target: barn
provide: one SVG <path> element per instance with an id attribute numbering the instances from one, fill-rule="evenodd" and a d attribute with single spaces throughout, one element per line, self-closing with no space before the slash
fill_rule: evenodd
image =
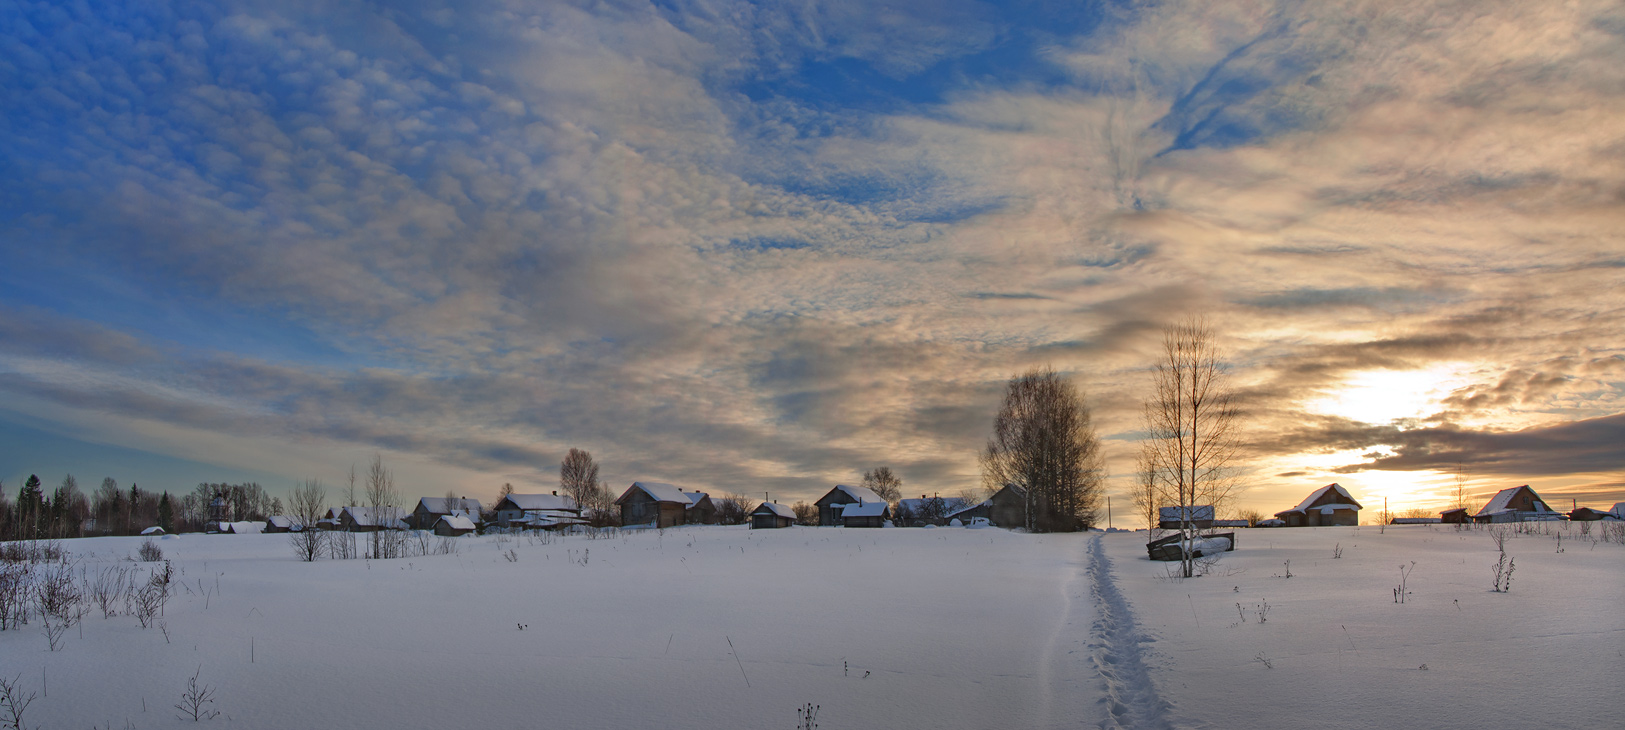
<path id="1" fill-rule="evenodd" d="M 504 528 L 517 527 L 521 528 L 556 527 L 580 522 L 580 508 L 571 497 L 558 495 L 556 491 L 550 494 L 530 493 L 510 493 L 499 500 L 494 509 L 494 520 L 497 525 Z"/>
<path id="2" fill-rule="evenodd" d="M 465 513 L 460 512 L 448 515 L 441 515 L 433 525 L 434 534 L 442 536 L 459 536 L 469 534 L 477 528 L 474 523 Z"/>
<path id="3" fill-rule="evenodd" d="M 962 525 L 969 524 L 976 518 L 988 519 L 991 524 L 990 512 L 992 504 L 991 500 L 985 500 L 977 504 L 961 508 L 951 512 L 946 517 L 947 523 L 951 525 L 956 519 Z"/>
<path id="4" fill-rule="evenodd" d="M 268 533 L 279 533 L 298 532 L 303 530 L 303 525 L 294 518 L 286 515 L 274 515 L 267 518 L 265 532 Z"/>
<path id="5" fill-rule="evenodd" d="M 1444 524 L 1465 524 L 1471 522 L 1468 509 L 1464 507 L 1445 510 L 1440 512 L 1440 522 Z"/>
<path id="6" fill-rule="evenodd" d="M 885 502 L 864 502 L 862 503 L 845 503 L 841 508 L 843 526 L 850 528 L 874 528 L 885 527 L 887 521 L 891 518 L 889 507 Z"/>
<path id="7" fill-rule="evenodd" d="M 1335 482 L 1316 490 L 1294 508 L 1276 513 L 1276 517 L 1284 521 L 1288 527 L 1336 526 L 1357 526 L 1360 505 L 1345 488 Z"/>
<path id="8" fill-rule="evenodd" d="M 764 502 L 751 513 L 751 529 L 787 528 L 794 524 L 795 520 L 794 512 L 790 507 L 772 502 Z"/>
<path id="9" fill-rule="evenodd" d="M 640 481 L 632 484 L 614 503 L 620 508 L 622 526 L 647 525 L 659 528 L 673 527 L 685 524 L 686 512 L 694 504 L 682 489 L 670 484 Z"/>
<path id="10" fill-rule="evenodd" d="M 879 495 L 865 487 L 845 485 L 838 485 L 814 503 L 819 510 L 819 526 L 839 526 L 843 524 L 842 510 L 837 506 L 855 503 L 861 504 L 886 503 Z"/>
<path id="11" fill-rule="evenodd" d="M 1540 496 L 1526 484 L 1517 487 L 1501 490 L 1472 518 L 1475 523 L 1496 523 L 1562 519 L 1563 515 L 1551 510 Z"/>
<path id="12" fill-rule="evenodd" d="M 1012 484 L 1007 484 L 990 498 L 989 516 L 991 524 L 998 527 L 1009 528 L 1025 527 L 1027 523 L 1026 514 L 1026 495 L 1023 489 Z"/>
<path id="13" fill-rule="evenodd" d="M 718 511 L 706 492 L 684 492 L 690 503 L 685 509 L 685 524 L 718 524 Z"/>
<path id="14" fill-rule="evenodd" d="M 427 497 L 419 500 L 408 521 L 413 528 L 425 530 L 434 529 L 440 517 L 460 512 L 472 520 L 477 520 L 482 511 L 482 507 L 478 500 L 465 498 Z"/>

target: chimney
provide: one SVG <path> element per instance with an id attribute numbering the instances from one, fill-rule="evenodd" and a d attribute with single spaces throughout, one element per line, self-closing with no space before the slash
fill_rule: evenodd
<path id="1" fill-rule="evenodd" d="M 553 490 L 552 493 L 553 496 L 557 496 L 557 490 Z"/>

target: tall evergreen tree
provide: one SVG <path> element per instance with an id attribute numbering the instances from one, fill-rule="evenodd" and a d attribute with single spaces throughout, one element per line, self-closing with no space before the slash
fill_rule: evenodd
<path id="1" fill-rule="evenodd" d="M 173 532 L 173 509 L 170 497 L 165 490 L 160 498 L 158 506 L 158 517 L 159 525 L 166 533 Z"/>
<path id="2" fill-rule="evenodd" d="M 31 474 L 20 491 L 18 501 L 18 536 L 28 539 L 37 538 L 40 534 L 39 529 L 43 504 L 43 494 L 40 480 L 37 475 Z"/>

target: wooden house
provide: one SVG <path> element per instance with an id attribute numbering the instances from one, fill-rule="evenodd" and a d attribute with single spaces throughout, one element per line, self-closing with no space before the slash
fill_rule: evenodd
<path id="1" fill-rule="evenodd" d="M 976 518 L 988 519 L 991 524 L 990 512 L 992 504 L 991 500 L 985 500 L 974 505 L 966 506 L 950 512 L 946 517 L 946 523 L 952 525 L 956 520 L 962 525 L 970 524 Z"/>
<path id="2" fill-rule="evenodd" d="M 279 533 L 298 532 L 304 529 L 303 525 L 294 518 L 286 515 L 274 515 L 267 518 L 264 532 L 269 533 Z"/>
<path id="3" fill-rule="evenodd" d="M 382 530 L 409 530 L 406 520 L 412 515 L 403 508 L 395 507 L 385 507 L 374 511 L 371 507 L 361 506 L 348 506 L 339 509 L 336 525 L 337 530 L 353 532 L 370 532 Z"/>
<path id="4" fill-rule="evenodd" d="M 1316 490 L 1294 508 L 1276 513 L 1275 517 L 1284 521 L 1288 527 L 1336 526 L 1358 526 L 1358 512 L 1362 507 L 1345 488 L 1334 482 Z"/>
<path id="5" fill-rule="evenodd" d="M 1159 529 L 1174 530 L 1181 529 L 1182 522 L 1192 526 L 1196 529 L 1208 529 L 1214 527 L 1216 510 L 1213 505 L 1193 505 L 1182 508 L 1178 506 L 1159 507 Z"/>
<path id="6" fill-rule="evenodd" d="M 1527 485 L 1522 485 L 1517 487 L 1501 490 L 1472 518 L 1475 523 L 1495 523 L 1561 519 L 1562 515 L 1550 509 L 1542 498 Z"/>
<path id="7" fill-rule="evenodd" d="M 684 524 L 718 524 L 718 511 L 706 492 L 684 492 L 690 503 L 685 509 Z"/>
<path id="8" fill-rule="evenodd" d="M 1440 512 L 1440 522 L 1444 524 L 1465 524 L 1471 522 L 1468 509 L 1463 507 L 1445 510 Z"/>
<path id="9" fill-rule="evenodd" d="M 461 513 L 477 522 L 483 509 L 478 500 L 465 498 L 427 497 L 420 500 L 407 521 L 414 529 L 433 530 L 440 517 L 456 513 Z"/>
<path id="10" fill-rule="evenodd" d="M 448 515 L 440 515 L 432 527 L 434 534 L 442 536 L 459 536 L 468 534 L 476 530 L 476 524 L 465 514 L 460 512 Z"/>
<path id="11" fill-rule="evenodd" d="M 685 524 L 686 512 L 694 504 L 678 486 L 654 482 L 635 482 L 614 502 L 620 509 L 622 526 L 648 525 L 658 528 L 674 527 Z"/>
<path id="12" fill-rule="evenodd" d="M 1585 507 L 1579 507 L 1569 512 L 1569 519 L 1572 521 L 1598 521 L 1613 518 L 1612 512 Z"/>
<path id="13" fill-rule="evenodd" d="M 764 502 L 751 513 L 751 529 L 787 528 L 795 523 L 795 513 L 790 507 L 771 502 Z"/>
<path id="14" fill-rule="evenodd" d="M 840 508 L 842 515 L 842 526 L 849 528 L 883 528 L 891 516 L 889 505 L 883 502 L 844 503 Z"/>
<path id="15" fill-rule="evenodd" d="M 503 528 L 542 529 L 553 529 L 583 522 L 579 505 L 569 496 L 561 496 L 555 491 L 550 494 L 510 493 L 497 502 L 493 511 L 493 520 L 496 525 Z"/>
<path id="16" fill-rule="evenodd" d="M 819 526 L 839 526 L 843 524 L 843 514 L 838 505 L 855 504 L 886 504 L 885 500 L 868 488 L 858 486 L 838 485 L 815 502 L 819 512 Z"/>
<path id="17" fill-rule="evenodd" d="M 989 518 L 992 525 L 1005 528 L 1027 527 L 1027 510 L 1025 490 L 1012 484 L 1007 484 L 990 498 Z"/>

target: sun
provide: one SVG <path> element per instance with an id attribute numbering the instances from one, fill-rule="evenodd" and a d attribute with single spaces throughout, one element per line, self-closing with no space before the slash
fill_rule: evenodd
<path id="1" fill-rule="evenodd" d="M 1447 363 L 1424 369 L 1408 370 L 1379 369 L 1355 372 L 1329 392 L 1304 404 L 1309 411 L 1372 424 L 1387 424 L 1399 420 L 1425 417 L 1435 413 L 1444 398 L 1469 382 L 1465 364 Z"/>

